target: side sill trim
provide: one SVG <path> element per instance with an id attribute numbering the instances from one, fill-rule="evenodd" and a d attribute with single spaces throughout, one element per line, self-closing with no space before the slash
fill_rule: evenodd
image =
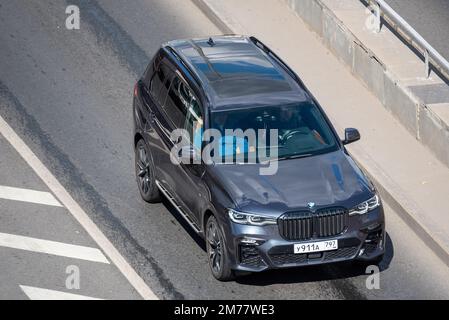
<path id="1" fill-rule="evenodd" d="M 196 233 L 200 233 L 200 230 L 195 222 L 189 217 L 187 213 L 185 213 L 181 206 L 177 203 L 175 199 L 163 185 L 157 180 L 156 179 L 156 184 L 159 189 L 170 202 L 186 221 L 194 230 Z"/>

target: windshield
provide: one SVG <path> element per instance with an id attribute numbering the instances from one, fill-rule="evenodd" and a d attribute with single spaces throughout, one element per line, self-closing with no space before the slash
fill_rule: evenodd
<path id="1" fill-rule="evenodd" d="M 222 152 L 227 156 L 231 155 L 228 153 L 259 153 L 261 148 L 268 149 L 270 145 L 277 148 L 278 158 L 282 160 L 295 157 L 305 157 L 334 151 L 339 147 L 332 131 L 323 117 L 316 105 L 311 102 L 303 102 L 280 106 L 248 108 L 242 110 L 222 111 L 212 112 L 211 117 L 211 127 L 220 131 L 222 137 L 222 144 L 233 144 L 230 150 L 228 145 Z M 257 143 L 245 136 L 242 141 L 237 140 L 230 133 L 238 129 L 244 131 L 251 129 L 257 133 L 259 129 L 264 129 L 268 132 L 266 136 L 257 135 Z M 272 140 L 268 139 L 269 131 L 277 128 L 277 139 Z M 264 139 L 263 143 L 262 145 L 260 139 Z M 273 146 L 274 140 L 277 145 Z"/>

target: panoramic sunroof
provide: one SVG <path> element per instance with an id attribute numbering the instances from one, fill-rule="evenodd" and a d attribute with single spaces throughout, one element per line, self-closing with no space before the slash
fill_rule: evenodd
<path id="1" fill-rule="evenodd" d="M 218 58 L 206 59 L 202 57 L 196 57 L 192 59 L 192 62 L 198 70 L 200 70 L 207 78 L 211 82 L 226 78 L 237 78 L 257 76 L 264 76 L 279 79 L 284 79 L 283 75 L 276 69 L 273 66 L 268 60 L 261 56 L 251 55 L 253 56 L 232 56 L 224 58 Z"/>

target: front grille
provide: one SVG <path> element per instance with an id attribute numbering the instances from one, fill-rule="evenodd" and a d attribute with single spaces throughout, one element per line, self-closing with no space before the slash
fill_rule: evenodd
<path id="1" fill-rule="evenodd" d="M 241 264 L 251 267 L 259 267 L 264 266 L 264 263 L 256 247 L 254 246 L 242 245 L 241 244 L 239 248 L 240 254 L 240 260 Z"/>
<path id="2" fill-rule="evenodd" d="M 340 234 L 345 230 L 348 224 L 349 217 L 348 210 L 341 208 L 328 208 L 324 209 L 320 209 L 314 213 L 310 211 L 290 212 L 283 215 L 278 219 L 278 223 L 279 231 L 282 237 L 288 240 L 293 240 L 297 241 L 306 240 L 316 237 L 328 237 Z"/>

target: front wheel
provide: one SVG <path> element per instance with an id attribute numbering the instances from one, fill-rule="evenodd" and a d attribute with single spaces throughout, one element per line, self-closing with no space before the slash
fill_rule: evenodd
<path id="1" fill-rule="evenodd" d="M 138 186 L 142 199 L 147 202 L 152 203 L 160 202 L 161 199 L 159 191 L 155 181 L 154 171 L 152 165 L 150 155 L 146 144 L 142 138 L 137 144 L 135 151 L 135 164 L 136 178 Z"/>
<path id="2" fill-rule="evenodd" d="M 206 224 L 206 244 L 209 263 L 210 268 L 213 275 L 217 280 L 222 281 L 229 281 L 234 279 L 235 275 L 234 271 L 230 268 L 229 264 L 229 260 L 225 245 L 224 237 L 220 228 L 219 227 L 217 219 L 214 216 L 210 216 Z"/>

